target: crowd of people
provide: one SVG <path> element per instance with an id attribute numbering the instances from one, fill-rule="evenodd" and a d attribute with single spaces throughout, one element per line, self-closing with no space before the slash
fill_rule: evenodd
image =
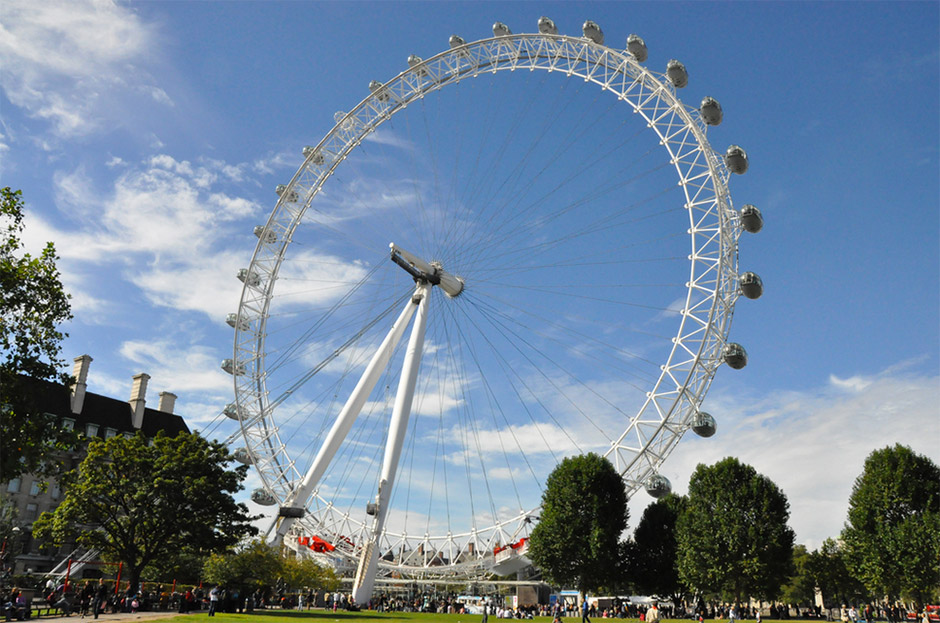
<path id="1" fill-rule="evenodd" d="M 118 591 L 112 583 L 101 581 L 55 585 L 50 581 L 41 593 L 44 607 L 66 616 L 77 615 L 96 619 L 102 614 L 143 610 L 175 610 L 181 613 L 206 611 L 210 617 L 217 612 L 253 612 L 256 608 L 309 609 L 322 606 L 330 610 L 358 610 L 359 606 L 347 594 L 306 591 L 267 594 L 259 590 L 242 592 L 235 588 L 228 589 L 218 585 L 166 591 L 162 585 L 153 586 L 151 590 L 134 590 Z M 579 605 L 572 600 L 557 599 L 548 604 L 509 607 L 496 597 L 483 600 L 482 622 L 486 623 L 490 615 L 498 619 L 531 619 L 536 616 L 553 617 L 553 623 L 561 623 L 564 618 L 590 623 L 593 618 L 618 618 L 638 620 L 645 623 L 657 623 L 663 619 L 690 619 L 700 621 L 723 620 L 735 623 L 739 620 L 752 620 L 760 623 L 765 614 L 770 619 L 810 619 L 856 623 L 883 621 L 890 623 L 934 623 L 925 611 L 912 614 L 903 604 L 869 604 L 858 607 L 847 605 L 831 610 L 816 606 L 803 608 L 773 604 L 764 609 L 751 606 L 700 603 L 695 609 L 676 608 L 670 603 L 655 604 L 635 603 L 625 599 L 585 600 Z M 407 596 L 379 593 L 364 607 L 381 612 L 427 612 L 445 614 L 480 614 L 480 603 L 470 603 L 455 594 Z M 6 620 L 26 620 L 30 614 L 32 589 L 25 592 L 15 587 L 0 596 Z"/>

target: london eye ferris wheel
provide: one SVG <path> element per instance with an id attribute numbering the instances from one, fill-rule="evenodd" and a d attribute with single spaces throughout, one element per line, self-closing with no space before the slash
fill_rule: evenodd
<path id="1" fill-rule="evenodd" d="M 687 430 L 710 437 L 717 425 L 704 408 L 705 394 L 719 366 L 744 367 L 746 351 L 728 338 L 736 299 L 761 296 L 760 277 L 738 269 L 738 237 L 762 229 L 762 213 L 751 204 L 735 210 L 727 187 L 731 174 L 747 171 L 747 155 L 736 145 L 717 153 L 707 141 L 708 130 L 722 122 L 722 108 L 711 96 L 690 108 L 676 94 L 689 80 L 684 64 L 671 60 L 662 74 L 645 67 L 647 47 L 633 34 L 623 50 L 607 46 L 599 25 L 587 21 L 580 36 L 560 35 L 551 19 L 542 18 L 535 33 L 515 34 L 498 22 L 491 37 L 469 42 L 452 35 L 447 49 L 429 58 L 409 57 L 405 70 L 388 80 L 362 86 L 366 96 L 348 112 L 335 113 L 335 125 L 320 142 L 303 148 L 303 161 L 291 181 L 277 188 L 279 198 L 267 222 L 256 227 L 257 247 L 239 277 L 244 282 L 238 311 L 227 318 L 235 333 L 233 357 L 222 364 L 234 377 L 235 399 L 224 411 L 240 424 L 237 458 L 256 467 L 264 484 L 252 499 L 280 507 L 274 535 L 356 574 L 355 599 L 368 599 L 376 574 L 410 578 L 470 578 L 511 569 L 524 559 L 525 540 L 536 518 L 546 476 L 563 457 L 586 452 L 602 453 L 622 473 L 629 495 L 643 488 L 656 497 L 670 490 L 658 469 Z"/>

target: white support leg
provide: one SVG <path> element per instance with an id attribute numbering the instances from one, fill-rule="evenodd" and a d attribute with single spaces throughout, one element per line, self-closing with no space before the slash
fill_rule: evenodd
<path id="1" fill-rule="evenodd" d="M 419 306 L 415 302 L 413 297 L 407 304 L 379 347 L 333 424 L 314 460 L 300 484 L 288 500 L 286 506 L 306 506 L 309 497 L 341 445 L 383 372 L 414 313 Z M 275 546 L 280 544 L 296 519 L 285 517 L 280 522 L 272 542 Z M 416 296 L 422 291 L 420 287 L 416 291 Z"/>
<path id="2" fill-rule="evenodd" d="M 354 599 L 356 604 L 366 604 L 371 598 L 374 586 L 380 540 L 387 514 L 392 491 L 413 401 L 418 369 L 420 365 L 427 319 L 430 289 L 430 283 L 420 282 L 414 298 L 420 297 L 417 315 L 404 359 L 403 367 L 390 424 L 377 497 L 377 510 L 373 526 L 371 542 L 365 545 L 354 585 Z"/>

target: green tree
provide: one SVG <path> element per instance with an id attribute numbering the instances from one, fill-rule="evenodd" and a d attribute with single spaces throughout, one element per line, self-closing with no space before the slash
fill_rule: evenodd
<path id="1" fill-rule="evenodd" d="M 209 554 L 199 547 L 187 546 L 182 549 L 166 557 L 159 558 L 150 562 L 143 570 L 141 577 L 148 581 L 167 581 L 176 580 L 182 584 L 196 584 L 203 579 L 203 569 Z"/>
<path id="2" fill-rule="evenodd" d="M 678 562 L 680 578 L 689 586 L 703 593 L 721 594 L 738 602 L 744 597 L 750 596 L 773 600 L 790 574 L 794 533 L 788 525 L 789 505 L 785 495 L 770 479 L 757 473 L 754 468 L 729 457 L 711 466 L 698 465 L 690 481 L 687 506 L 678 523 Z"/>
<path id="3" fill-rule="evenodd" d="M 811 562 L 813 558 L 804 545 L 793 546 L 792 557 L 794 572 L 783 587 L 781 593 L 781 600 L 786 603 L 802 605 L 814 604 L 816 584 L 816 579 Z"/>
<path id="4" fill-rule="evenodd" d="M 557 585 L 573 587 L 585 594 L 604 585 L 610 586 L 618 583 L 618 574 L 622 572 L 625 544 L 620 542 L 620 535 L 626 528 L 628 519 L 627 496 L 622 478 L 608 460 L 594 453 L 564 459 L 548 477 L 542 499 L 541 519 L 530 535 L 528 555 L 549 581 Z"/>
<path id="5" fill-rule="evenodd" d="M 226 586 L 235 586 L 253 590 L 274 586 L 278 579 L 282 574 L 282 561 L 280 553 L 262 540 L 253 540 L 232 551 L 211 554 L 206 560 L 203 569 L 204 578 L 210 583 Z"/>
<path id="6" fill-rule="evenodd" d="M 873 451 L 866 460 L 862 474 L 856 480 L 849 501 L 848 519 L 842 533 L 846 559 L 855 574 L 873 595 L 886 595 L 891 600 L 908 596 L 920 605 L 935 594 L 940 573 L 940 468 L 927 457 L 914 453 L 909 447 L 898 445 Z"/>
<path id="7" fill-rule="evenodd" d="M 159 559 L 173 558 L 179 551 L 196 548 L 204 552 L 221 551 L 240 541 L 244 536 L 257 533 L 244 505 L 236 503 L 232 495 L 240 490 L 248 467 L 242 466 L 230 471 L 227 466 L 233 460 L 223 444 L 206 440 L 197 434 L 181 433 L 173 439 L 160 434 L 149 441 L 140 432 L 132 438 L 118 436 L 105 440 L 95 438 L 88 444 L 87 455 L 77 469 L 64 474 L 65 498 L 55 511 L 43 513 L 34 525 L 34 535 L 59 546 L 74 538 L 82 545 L 100 550 L 106 560 L 124 562 L 132 586 L 138 585 L 143 568 Z"/>
<path id="8" fill-rule="evenodd" d="M 208 557 L 203 568 L 204 578 L 211 583 L 231 587 L 238 587 L 244 590 L 267 589 L 274 588 L 280 579 L 282 584 L 295 590 L 308 589 L 313 590 L 334 591 L 339 588 L 340 582 L 332 569 L 321 566 L 311 559 L 285 556 L 262 540 L 253 540 L 232 551 L 221 554 L 213 554 Z"/>
<path id="9" fill-rule="evenodd" d="M 631 582 L 641 594 L 667 596 L 671 598 L 678 608 L 688 593 L 687 587 L 680 580 L 677 563 L 677 538 L 676 527 L 679 517 L 685 509 L 687 500 L 684 496 L 671 494 L 647 506 L 635 530 L 629 563 Z"/>
<path id="10" fill-rule="evenodd" d="M 303 589 L 333 591 L 339 588 L 340 582 L 332 568 L 323 567 L 310 558 L 289 556 L 284 558 L 282 562 L 282 577 L 288 587 L 296 591 Z"/>
<path id="11" fill-rule="evenodd" d="M 52 242 L 48 243 L 38 258 L 22 252 L 21 234 L 23 229 L 24 207 L 21 192 L 5 187 L 0 190 L 0 353 L 0 469 L 0 479 L 7 481 L 26 473 L 54 476 L 60 463 L 50 459 L 59 451 L 70 448 L 77 440 L 76 434 L 61 427 L 54 416 L 47 415 L 37 408 L 33 399 L 36 393 L 33 387 L 35 379 L 69 384 L 69 375 L 61 373 L 60 344 L 65 335 L 57 327 L 71 318 L 69 296 L 64 292 L 56 264 L 58 259 Z"/>
<path id="12" fill-rule="evenodd" d="M 841 546 L 832 538 L 825 540 L 820 548 L 810 554 L 809 569 L 814 579 L 823 596 L 824 602 L 828 607 L 868 600 L 864 586 L 850 573 Z"/>

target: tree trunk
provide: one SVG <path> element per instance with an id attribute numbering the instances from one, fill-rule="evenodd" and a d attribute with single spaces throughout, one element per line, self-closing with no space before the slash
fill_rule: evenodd
<path id="1" fill-rule="evenodd" d="M 125 595 L 129 592 L 137 593 L 139 590 L 142 571 L 142 567 L 132 566 L 128 565 L 128 588 L 121 594 Z M 118 587 L 118 588 L 120 592 L 120 587 Z"/>

